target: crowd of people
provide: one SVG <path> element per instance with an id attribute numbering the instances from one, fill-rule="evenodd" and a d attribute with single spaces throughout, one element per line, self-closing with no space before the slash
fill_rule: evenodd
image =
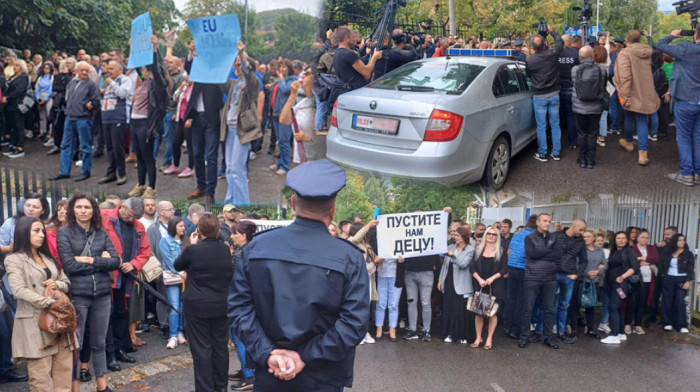
<path id="1" fill-rule="evenodd" d="M 60 154 L 59 170 L 51 181 L 70 179 L 73 165 L 79 167 L 80 175 L 75 178 L 76 183 L 91 178 L 93 160 L 105 156 L 108 161 L 106 172 L 97 180 L 98 184 L 116 183 L 122 185 L 128 183 L 126 165 L 133 164 L 137 167 L 137 177 L 129 196 L 157 197 L 156 184 L 159 174 L 196 179 L 195 189 L 186 196 L 190 199 L 204 198 L 205 205 L 213 203 L 217 180 L 225 177 L 227 182 L 226 203 L 250 204 L 248 185 L 248 164 L 263 151 L 263 132 L 270 132 L 268 154 L 277 156 L 277 162 L 269 168 L 283 176 L 290 168 L 293 159 L 297 162 L 316 159 L 326 153 L 310 122 L 315 116 L 313 93 L 313 74 L 306 63 L 280 58 L 263 64 L 248 56 L 242 43 L 226 84 L 191 83 L 188 76 L 196 55 L 194 42 L 189 43 L 189 56 L 182 58 L 172 55 L 175 34 L 166 37 L 166 54 L 163 58 L 158 50 L 159 40 L 152 36 L 154 51 L 152 65 L 127 70 L 128 59 L 117 48 L 93 57 L 81 49 L 74 55 L 56 51 L 45 62 L 41 55 L 25 50 L 23 60 L 9 50 L 0 61 L 0 68 L 4 71 L 0 78 L 0 142 L 4 157 L 19 159 L 25 156 L 25 141 L 43 142 L 48 155 Z M 187 148 L 187 162 L 181 162 L 183 145 Z M 292 145 L 298 143 L 300 147 L 292 153 Z"/>
<path id="2" fill-rule="evenodd" d="M 12 357 L 28 361 L 30 390 L 42 390 L 51 385 L 57 390 L 78 390 L 81 382 L 91 381 L 90 359 L 98 391 L 108 390 L 107 372 L 121 370 L 120 363 L 135 363 L 130 353 L 147 343 L 137 336 L 142 330 L 159 329 L 168 350 L 189 343 L 194 359 L 197 390 L 213 390 L 225 382 L 228 365 L 227 343 L 231 340 L 243 365 L 247 351 L 230 322 L 236 316 L 226 312 L 228 286 L 247 246 L 257 231 L 253 220 L 267 220 L 268 216 L 249 215 L 232 204 L 225 205 L 219 217 L 205 211 L 204 205 L 193 203 L 181 214 L 170 201 L 133 197 L 123 201 L 113 195 L 100 204 L 91 195 L 77 194 L 51 208 L 45 196 L 34 192 L 25 196 L 20 214 L 5 221 L 0 229 L 0 251 L 3 257 L 3 297 L 10 306 L 0 314 L 0 380 L 25 382 L 28 377 L 14 372 Z M 652 245 L 649 231 L 634 226 L 618 232 L 588 228 L 585 221 L 575 220 L 567 228 L 547 214 L 529 216 L 527 225 L 513 229 L 509 218 L 487 227 L 480 222 L 472 226 L 458 219 L 449 221 L 449 246 L 446 254 L 384 259 L 377 256 L 377 222 L 358 217 L 327 225 L 328 234 L 353 243 L 362 252 L 370 282 L 370 297 L 374 307 L 363 343 L 375 343 L 385 336 L 396 343 L 399 328 L 406 329 L 402 339 L 430 341 L 435 332 L 447 343 L 458 342 L 476 348 L 492 349 L 497 341 L 496 333 L 499 319 L 506 335 L 517 340 L 520 347 L 539 341 L 556 350 L 560 343 L 573 344 L 583 327 L 583 334 L 607 344 L 618 344 L 632 334 L 644 334 L 647 326 L 660 322 L 666 331 L 689 332 L 686 298 L 694 278 L 694 257 L 683 234 L 672 226 L 665 228 L 662 241 Z M 68 292 L 78 315 L 77 334 L 51 334 L 38 328 L 39 311 L 52 305 L 55 300 L 44 296 L 46 287 Z M 480 298 L 482 293 L 493 297 L 498 307 L 494 315 L 467 311 L 470 298 Z M 251 390 L 254 383 L 253 366 L 248 365 L 230 376 L 234 390 Z M 149 283 L 141 279 L 152 267 L 151 258 L 163 275 Z M 160 301 L 150 290 L 159 292 L 168 302 Z"/>

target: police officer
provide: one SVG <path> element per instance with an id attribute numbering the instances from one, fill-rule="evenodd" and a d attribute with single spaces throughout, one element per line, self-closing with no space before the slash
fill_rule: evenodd
<path id="1" fill-rule="evenodd" d="M 420 59 L 419 49 L 421 45 L 420 38 L 416 36 L 409 36 L 400 29 L 395 29 L 390 37 L 393 42 L 393 46 L 382 55 L 382 59 L 378 60 L 373 72 L 373 80 L 378 78 L 409 62 Z"/>
<path id="2" fill-rule="evenodd" d="M 345 172 L 326 160 L 303 163 L 287 174 L 287 186 L 294 191 L 291 201 L 297 219 L 289 226 L 260 233 L 243 249 L 241 260 L 232 280 L 228 303 L 228 314 L 236 334 L 245 345 L 249 357 L 246 366 L 255 368 L 255 391 L 336 391 L 352 386 L 355 349 L 367 332 L 370 312 L 370 292 L 369 279 L 362 252 L 349 242 L 331 236 L 327 228 L 332 223 L 335 212 L 335 196 L 346 184 Z"/>
<path id="3" fill-rule="evenodd" d="M 524 43 L 524 41 L 520 39 L 513 42 L 513 45 L 515 49 L 513 53 L 513 55 L 516 59 L 516 60 L 524 62 L 526 61 L 527 57 L 522 51 L 522 47 Z"/>

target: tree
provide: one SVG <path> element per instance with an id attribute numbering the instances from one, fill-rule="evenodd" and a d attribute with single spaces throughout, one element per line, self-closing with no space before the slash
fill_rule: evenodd
<path id="1" fill-rule="evenodd" d="M 652 34 L 655 41 L 667 36 L 674 30 L 681 29 L 679 30 L 687 29 L 685 30 L 691 29 L 690 20 L 690 16 L 687 14 L 678 15 L 674 13 L 665 14 L 664 12 L 657 12 Z"/>
<path id="2" fill-rule="evenodd" d="M 347 184 L 345 188 L 340 191 L 336 199 L 336 221 L 350 219 L 355 216 L 360 216 L 364 218 L 368 218 L 372 216 L 372 206 L 367 196 L 364 192 L 363 179 L 359 174 L 347 170 Z"/>
<path id="3" fill-rule="evenodd" d="M 364 187 L 364 191 L 367 196 L 370 203 L 384 211 L 389 211 L 391 204 L 388 195 L 388 190 L 381 178 L 371 175 L 365 179 Z"/>
<path id="4" fill-rule="evenodd" d="M 315 17 L 305 14 L 297 12 L 293 12 L 282 16 L 277 19 L 274 26 L 276 37 L 276 41 L 270 52 L 275 56 L 279 56 L 292 59 L 296 59 L 309 62 L 313 60 L 313 51 L 311 45 L 314 41 L 314 36 L 318 28 L 318 21 Z"/>
<path id="5" fill-rule="evenodd" d="M 393 191 L 396 196 L 393 211 L 399 213 L 409 212 L 417 210 L 439 211 L 448 206 L 452 207 L 454 217 L 459 217 L 465 216 L 468 204 L 474 200 L 474 195 L 478 193 L 476 186 L 447 186 L 429 183 L 424 183 L 395 178 L 392 178 Z"/>

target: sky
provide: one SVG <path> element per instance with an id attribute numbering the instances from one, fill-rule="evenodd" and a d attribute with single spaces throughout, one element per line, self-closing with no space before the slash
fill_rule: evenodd
<path id="1" fill-rule="evenodd" d="M 663 11 L 667 11 L 674 10 L 676 9 L 671 5 L 679 0 L 658 0 L 658 9 Z"/>
<path id="2" fill-rule="evenodd" d="M 283 8 L 293 8 L 299 11 L 315 16 L 319 16 L 320 12 L 321 0 L 248 0 L 249 7 L 257 12 Z M 184 9 L 187 0 L 174 0 L 176 7 L 180 10 Z M 238 1 L 243 2 L 243 0 Z"/>

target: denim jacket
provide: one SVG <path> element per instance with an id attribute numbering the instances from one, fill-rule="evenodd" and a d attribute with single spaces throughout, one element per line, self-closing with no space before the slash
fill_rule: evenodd
<path id="1" fill-rule="evenodd" d="M 173 272 L 177 272 L 174 267 L 174 262 L 180 255 L 182 251 L 181 248 L 181 241 L 174 240 L 176 239 L 169 235 L 163 238 L 162 238 L 159 244 L 159 248 L 162 256 L 162 266 L 164 270 L 168 270 Z"/>
<path id="2" fill-rule="evenodd" d="M 664 53 L 675 58 L 673 72 L 673 76 L 671 80 L 671 94 L 674 99 L 689 102 L 696 105 L 700 104 L 700 43 L 680 42 L 675 45 L 670 45 L 674 38 L 670 35 L 657 42 L 656 47 Z"/>

